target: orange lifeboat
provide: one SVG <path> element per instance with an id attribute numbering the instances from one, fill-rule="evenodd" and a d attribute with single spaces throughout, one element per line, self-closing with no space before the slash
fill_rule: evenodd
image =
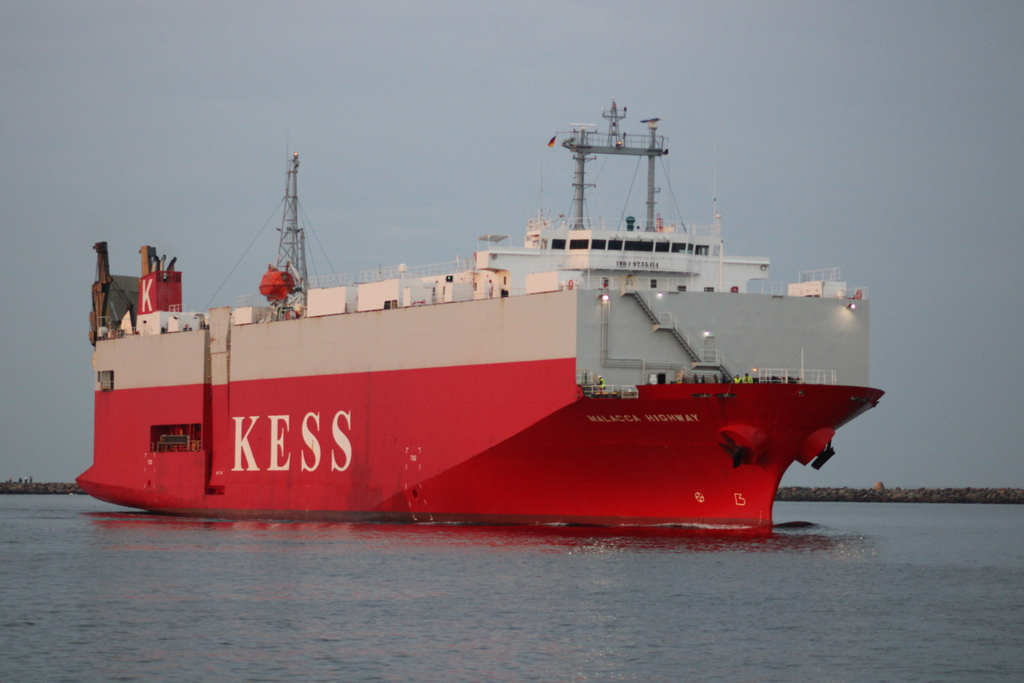
<path id="1" fill-rule="evenodd" d="M 262 278 L 259 290 L 261 295 L 265 296 L 270 301 L 276 301 L 284 299 L 295 290 L 295 283 L 294 278 L 291 273 L 287 271 L 283 271 L 271 266 Z"/>

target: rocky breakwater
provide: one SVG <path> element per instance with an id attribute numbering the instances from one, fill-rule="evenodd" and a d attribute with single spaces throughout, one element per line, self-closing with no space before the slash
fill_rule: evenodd
<path id="1" fill-rule="evenodd" d="M 84 494 L 84 492 L 76 483 L 41 483 L 19 482 L 0 482 L 0 494 L 48 494 L 55 495 Z"/>
<path id="2" fill-rule="evenodd" d="M 887 488 L 879 483 L 870 489 L 863 489 L 844 487 L 840 488 L 798 487 L 780 487 L 775 499 L 779 501 L 824 502 L 876 502 L 986 504 L 1024 504 L 1024 489 L 1014 488 L 917 488 L 911 489 Z"/>

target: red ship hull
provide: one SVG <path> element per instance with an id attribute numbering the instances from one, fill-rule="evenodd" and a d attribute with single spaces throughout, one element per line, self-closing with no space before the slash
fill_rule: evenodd
<path id="1" fill-rule="evenodd" d="M 771 525 L 774 497 L 783 474 L 795 460 L 807 464 L 824 449 L 835 429 L 875 404 L 883 392 L 861 387 L 791 384 L 673 384 L 638 386 L 638 397 L 584 396 L 575 383 L 575 358 L 553 360 L 276 379 L 96 392 L 94 465 L 77 479 L 86 492 L 108 502 L 158 512 L 215 517 L 375 521 L 511 523 Z M 200 436 L 175 451 L 154 443 L 153 425 L 191 425 Z"/>

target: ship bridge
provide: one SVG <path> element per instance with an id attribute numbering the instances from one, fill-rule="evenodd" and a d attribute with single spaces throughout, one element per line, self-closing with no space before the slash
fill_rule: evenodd
<path id="1" fill-rule="evenodd" d="M 670 285 L 674 291 L 745 292 L 749 281 L 768 278 L 769 259 L 757 257 L 730 257 L 725 254 L 717 208 L 711 225 L 690 225 L 665 220 L 656 211 L 655 160 L 668 153 L 665 137 L 657 133 L 659 118 L 642 119 L 648 130 L 647 134 L 626 134 L 619 130 L 627 111 L 614 102 L 601 113 L 608 123 L 607 132 L 598 132 L 595 124 L 573 124 L 573 130 L 562 134 L 562 146 L 572 152 L 575 164 L 573 210 L 571 216 L 560 216 L 557 221 L 539 215 L 528 221 L 523 249 L 499 246 L 504 236 L 483 235 L 480 239 L 488 244 L 475 254 L 477 271 L 491 273 L 510 284 L 509 291 L 535 292 L 539 278 L 549 287 L 553 276 L 561 284 L 608 287 L 611 279 L 652 283 L 654 288 Z M 585 209 L 586 190 L 595 186 L 586 182 L 586 164 L 601 155 L 647 157 L 646 218 L 641 222 L 631 215 L 612 222 L 587 217 Z"/>
<path id="2" fill-rule="evenodd" d="M 660 281 L 654 288 L 668 286 L 677 291 L 718 291 L 747 292 L 749 281 L 768 278 L 770 262 L 766 257 L 731 256 L 726 254 L 718 222 L 708 225 L 676 225 L 664 223 L 656 217 L 654 231 L 638 230 L 630 217 L 620 226 L 605 228 L 598 220 L 584 228 L 574 228 L 572 219 L 562 219 L 558 225 L 549 220 L 535 218 L 528 222 L 524 247 L 512 247 L 489 243 L 475 254 L 476 270 L 507 275 L 514 291 L 532 292 L 528 280 L 537 274 L 557 271 L 559 282 L 588 287 L 595 281 L 598 287 L 606 287 L 608 278 Z"/>

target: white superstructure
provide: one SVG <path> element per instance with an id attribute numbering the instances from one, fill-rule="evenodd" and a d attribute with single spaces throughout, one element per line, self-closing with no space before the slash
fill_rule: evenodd
<path id="1" fill-rule="evenodd" d="M 866 288 L 848 287 L 837 268 L 801 273 L 797 284 L 770 283 L 768 257 L 726 255 L 717 212 L 709 226 L 664 221 L 655 208 L 654 159 L 667 153 L 664 137 L 657 135 L 657 119 L 647 119 L 648 135 L 627 135 L 619 132 L 620 113 L 613 101 L 607 134 L 582 125 L 563 135 L 562 145 L 573 152 L 576 163 L 574 211 L 554 219 L 538 216 L 528 221 L 521 246 L 512 246 L 507 235 L 487 234 L 479 237 L 480 248 L 469 258 L 435 265 L 382 267 L 353 276 L 336 275 L 302 278 L 303 305 L 276 310 L 261 300 L 241 302 L 231 315 L 231 325 L 285 325 L 308 342 L 342 322 L 315 324 L 313 320 L 352 315 L 395 315 L 389 311 L 566 293 L 573 302 L 571 318 L 549 326 L 548 336 L 573 340 L 582 384 L 599 374 L 616 384 L 682 381 L 708 381 L 750 374 L 762 380 L 868 385 L 868 305 Z M 647 214 L 642 222 L 630 216 L 611 223 L 586 217 L 584 168 L 596 154 L 648 157 Z M 476 305 L 459 308 L 460 325 L 467 325 L 459 337 L 470 357 L 487 355 L 468 350 L 495 343 L 488 335 L 473 332 L 498 325 L 503 318 L 501 301 L 492 301 L 500 307 Z M 407 336 L 425 339 L 451 328 L 450 311 L 398 316 L 391 323 L 411 324 Z M 140 321 L 140 328 L 124 333 L 162 334 L 194 328 L 196 320 L 179 315 L 180 320 Z M 539 299 L 522 303 L 538 315 L 548 305 Z M 294 167 L 289 176 L 289 196 L 294 195 Z"/>

